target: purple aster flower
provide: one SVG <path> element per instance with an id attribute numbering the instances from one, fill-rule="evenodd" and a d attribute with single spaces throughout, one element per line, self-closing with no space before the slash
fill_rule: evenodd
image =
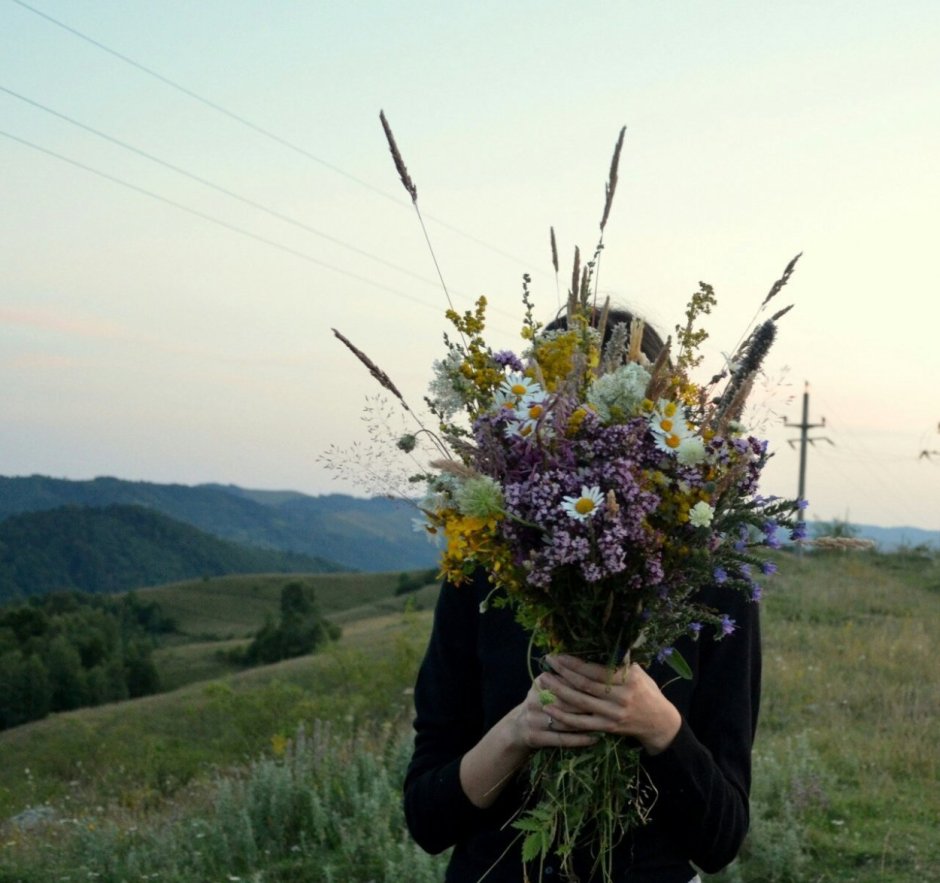
<path id="1" fill-rule="evenodd" d="M 800 511 L 804 511 L 808 506 L 808 500 L 803 499 L 799 499 L 796 503 L 797 507 Z"/>
<path id="2" fill-rule="evenodd" d="M 753 582 L 751 589 L 751 600 L 755 602 L 760 602 L 762 595 L 762 587 L 758 584 Z"/>
<path id="3" fill-rule="evenodd" d="M 790 535 L 791 540 L 796 541 L 802 540 L 806 538 L 807 534 L 806 526 L 805 522 L 798 522 L 791 532 Z"/>
<path id="4" fill-rule="evenodd" d="M 692 636 L 697 637 L 702 629 L 702 624 L 698 622 L 691 622 L 688 627 L 689 631 Z"/>
<path id="5" fill-rule="evenodd" d="M 721 567 L 718 567 L 714 569 L 713 577 L 716 584 L 722 584 L 726 582 L 728 578 L 727 572 Z"/>
<path id="6" fill-rule="evenodd" d="M 734 620 L 730 618 L 727 614 L 723 614 L 720 623 L 723 637 L 731 634 L 735 631 L 736 626 Z"/>
<path id="7" fill-rule="evenodd" d="M 761 569 L 762 573 L 766 575 L 770 575 L 777 572 L 778 568 L 776 564 L 773 561 L 767 560 L 762 562 Z"/>
<path id="8" fill-rule="evenodd" d="M 657 661 L 661 663 L 665 661 L 668 657 L 672 655 L 674 651 L 674 647 L 667 647 L 660 650 L 657 655 Z"/>

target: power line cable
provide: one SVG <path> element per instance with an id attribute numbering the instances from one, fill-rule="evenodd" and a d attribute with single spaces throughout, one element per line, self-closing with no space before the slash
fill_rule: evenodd
<path id="1" fill-rule="evenodd" d="M 910 483 L 909 477 L 899 473 L 897 467 L 900 461 L 912 463 L 917 459 L 915 454 L 901 461 L 896 457 L 883 457 L 875 453 L 862 442 L 861 438 L 845 428 L 839 429 L 839 423 L 842 418 L 837 408 L 833 409 L 830 402 L 824 400 L 824 406 L 830 415 L 835 413 L 836 426 L 832 426 L 831 419 L 829 428 L 836 432 L 841 432 L 850 436 L 857 446 L 850 444 L 847 450 L 837 452 L 826 449 L 823 453 L 824 458 L 831 461 L 846 458 L 837 457 L 837 453 L 848 453 L 854 456 L 851 462 L 860 463 L 865 469 L 866 480 L 875 484 L 884 492 L 881 500 L 897 500 L 899 493 L 902 498 L 914 498 L 923 493 L 923 488 Z M 906 507 L 902 513 L 896 505 L 889 505 L 896 518 L 900 514 L 903 519 L 918 520 L 915 514 Z"/>
<path id="2" fill-rule="evenodd" d="M 387 285 L 320 260 L 304 252 L 255 233 L 151 191 L 103 171 L 2 130 L 0 135 L 37 151 L 107 180 L 231 231 L 269 246 L 331 271 L 406 299 L 425 307 L 440 311 L 439 305 L 434 305 Z"/>
<path id="3" fill-rule="evenodd" d="M 189 171 L 84 123 L 4 86 L 0 84 L 0 91 L 55 117 L 187 178 L 265 213 L 285 223 L 289 224 L 396 271 L 407 275 L 433 287 L 439 287 L 440 282 L 423 276 L 344 241 L 247 197 L 241 195 L 221 185 Z"/>
<path id="4" fill-rule="evenodd" d="M 887 484 L 878 474 L 877 470 L 866 470 L 866 478 L 871 479 L 872 475 L 876 476 L 876 482 L 889 492 L 879 497 L 878 502 L 878 507 L 893 517 L 898 524 L 911 523 L 920 519 L 909 509 L 905 507 L 899 508 L 896 504 L 899 489 L 903 483 Z M 857 474 L 853 475 L 846 471 L 836 455 L 835 449 L 824 448 L 818 452 L 820 460 L 843 479 L 848 487 L 859 484 Z"/>
<path id="5" fill-rule="evenodd" d="M 367 189 L 372 192 L 401 206 L 411 208 L 409 203 L 323 159 L 304 148 L 255 123 L 243 116 L 203 96 L 149 67 L 110 47 L 21 0 L 11 1 L 71 34 L 211 109 L 288 149 Z M 524 266 L 531 272 L 531 262 L 525 261 L 433 215 L 425 214 L 427 219 L 460 236 L 509 260 Z"/>

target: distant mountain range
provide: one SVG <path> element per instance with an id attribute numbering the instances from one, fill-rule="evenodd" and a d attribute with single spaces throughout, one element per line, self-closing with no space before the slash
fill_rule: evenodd
<path id="1" fill-rule="evenodd" d="M 40 476 L 0 477 L 0 523 L 12 516 L 70 506 L 99 508 L 109 506 L 140 506 L 225 540 L 262 549 L 297 553 L 321 559 L 330 566 L 367 571 L 399 571 L 432 567 L 438 556 L 424 536 L 412 530 L 413 507 L 403 502 L 381 498 L 362 499 L 340 494 L 315 497 L 295 492 L 253 491 L 230 485 L 205 485 L 193 486 L 126 481 L 108 476 L 80 482 Z"/>
<path id="2" fill-rule="evenodd" d="M 324 571 L 342 569 L 370 571 L 405 571 L 434 567 L 438 552 L 410 525 L 414 510 L 408 503 L 381 498 L 362 499 L 340 494 L 315 497 L 291 491 L 256 491 L 225 484 L 191 486 L 128 481 L 107 477 L 81 482 L 32 475 L 28 477 L 0 477 L 0 600 L 59 588 L 79 588 L 89 591 L 113 591 L 208 575 L 243 572 Z M 859 536 L 875 540 L 881 550 L 925 546 L 940 550 L 940 532 L 918 528 L 853 525 Z"/>
<path id="3" fill-rule="evenodd" d="M 940 550 L 940 530 L 930 530 L 914 527 L 883 527 L 867 525 L 856 525 L 852 525 L 857 531 L 857 536 L 875 541 L 879 550 L 886 552 L 894 551 L 900 548 L 912 548 L 923 546 L 936 550 Z"/>

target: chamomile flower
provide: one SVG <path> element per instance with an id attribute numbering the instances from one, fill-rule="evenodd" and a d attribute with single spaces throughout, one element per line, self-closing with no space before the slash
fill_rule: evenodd
<path id="1" fill-rule="evenodd" d="M 540 391 L 531 395 L 527 396 L 516 406 L 514 415 L 515 419 L 524 423 L 527 422 L 534 424 L 538 423 L 545 413 L 548 399 L 548 395 L 544 391 Z"/>
<path id="2" fill-rule="evenodd" d="M 507 395 L 507 397 L 513 397 L 518 401 L 542 392 L 541 386 L 533 379 L 519 372 L 510 372 L 500 386 L 499 390 Z"/>
<path id="3" fill-rule="evenodd" d="M 542 420 L 546 412 L 549 399 L 549 395 L 543 390 L 540 389 L 519 401 L 513 409 L 513 419 L 507 426 L 507 434 L 527 437 L 533 434 L 537 427 L 543 438 L 550 433 L 549 429 Z"/>
<path id="4" fill-rule="evenodd" d="M 423 533 L 430 544 L 436 547 L 440 546 L 441 542 L 441 534 L 438 528 L 425 519 L 413 518 L 411 520 L 413 532 Z"/>
<path id="5" fill-rule="evenodd" d="M 584 521 L 593 516 L 603 504 L 604 496 L 598 486 L 582 486 L 579 496 L 565 496 L 562 501 L 562 510 L 570 517 L 576 520 Z"/>
<path id="6" fill-rule="evenodd" d="M 692 435 L 686 421 L 684 409 L 674 401 L 660 400 L 653 412 L 650 419 L 650 428 L 653 433 L 657 447 L 667 453 L 676 452 L 683 441 Z"/>
<path id="7" fill-rule="evenodd" d="M 516 397 L 501 387 L 494 392 L 493 396 L 492 411 L 497 412 L 501 410 L 512 411 L 516 408 L 518 401 Z"/>

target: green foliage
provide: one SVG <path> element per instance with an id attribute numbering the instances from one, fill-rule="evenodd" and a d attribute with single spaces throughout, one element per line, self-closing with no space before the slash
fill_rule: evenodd
<path id="1" fill-rule="evenodd" d="M 347 619 L 342 641 L 329 644 L 323 652 L 123 705 L 87 709 L 0 733 L 0 820 L 32 808 L 35 827 L 7 822 L 0 835 L 0 882 L 43 883 L 63 878 L 126 881 L 146 878 L 189 883 L 235 878 L 271 883 L 441 880 L 444 859 L 427 857 L 412 845 L 401 826 L 400 783 L 410 745 L 399 726 L 412 714 L 408 695 L 431 621 L 427 613 L 400 613 L 380 608 L 382 590 L 391 605 L 398 574 L 378 578 L 317 583 L 317 599 L 337 618 L 342 601 L 363 607 Z M 779 553 L 780 572 L 764 594 L 764 696 L 754 766 L 751 834 L 739 861 L 711 883 L 763 883 L 816 880 L 828 883 L 902 883 L 940 880 L 940 844 L 937 839 L 940 714 L 936 647 L 940 639 L 940 559 L 921 555 L 804 556 Z M 283 577 L 268 599 L 275 614 Z"/>
<path id="2" fill-rule="evenodd" d="M 17 515 L 0 522 L 0 602 L 69 589 L 98 593 L 111 593 L 198 576 L 231 573 L 315 571 L 322 568 L 322 563 L 306 555 L 241 546 L 221 539 L 142 506 L 110 506 L 103 508 L 69 506 L 51 510 Z"/>
<path id="3" fill-rule="evenodd" d="M 715 883 L 744 883 L 751 881 L 766 883 L 801 883 L 812 865 L 810 829 L 813 824 L 825 824 L 831 784 L 819 756 L 811 747 L 805 734 L 784 740 L 773 752 L 757 751 L 754 758 L 754 782 L 751 799 L 751 828 L 740 857 L 725 872 L 709 879 Z"/>
<path id="4" fill-rule="evenodd" d="M 249 665 L 267 664 L 308 654 L 327 641 L 337 639 L 341 633 L 340 627 L 324 618 L 316 605 L 313 589 L 298 582 L 289 582 L 282 587 L 280 601 L 280 620 L 276 626 L 270 619 L 257 631 L 251 644 L 246 649 L 231 651 L 233 660 Z"/>
<path id="5" fill-rule="evenodd" d="M 594 870 L 599 873 L 598 879 L 611 879 L 612 849 L 631 829 L 641 823 L 654 796 L 643 789 L 640 767 L 641 750 L 618 738 L 603 734 L 597 742 L 578 751 L 560 752 L 556 750 L 535 752 L 530 761 L 530 777 L 539 794 L 538 804 L 523 813 L 512 825 L 524 832 L 523 853 L 527 860 L 537 858 L 543 862 L 555 843 L 564 875 L 572 874 L 572 851 L 575 845 L 589 839 L 598 844 Z"/>
<path id="6" fill-rule="evenodd" d="M 117 599 L 74 593 L 55 593 L 17 606 L 0 609 L 0 730 L 42 718 L 51 711 L 63 711 L 150 694 L 159 690 L 159 678 L 152 660 L 152 635 L 172 628 L 172 622 L 162 614 L 156 602 L 142 602 L 132 595 Z"/>
<path id="7" fill-rule="evenodd" d="M 405 829 L 400 793 L 411 740 L 386 728 L 353 731 L 327 724 L 316 724 L 311 728 L 300 726 L 292 739 L 275 740 L 270 751 L 236 774 L 221 776 L 199 790 L 184 810 L 143 830 L 124 819 L 99 819 L 92 811 L 69 822 L 50 825 L 49 835 L 58 828 L 65 841 L 53 852 L 21 850 L 16 870 L 0 855 L 0 879 L 30 881 L 61 879 L 59 875 L 117 883 L 129 880 L 172 880 L 181 883 L 203 883 L 208 880 L 259 880 L 288 883 L 396 883 L 403 880 L 432 883 L 441 879 L 446 857 L 428 857 L 410 840 Z"/>
<path id="8" fill-rule="evenodd" d="M 395 590 L 395 595 L 401 595 L 413 592 L 437 581 L 437 576 L 438 572 L 437 568 L 432 568 L 427 570 L 416 572 L 401 572 L 398 576 L 398 580 Z"/>

